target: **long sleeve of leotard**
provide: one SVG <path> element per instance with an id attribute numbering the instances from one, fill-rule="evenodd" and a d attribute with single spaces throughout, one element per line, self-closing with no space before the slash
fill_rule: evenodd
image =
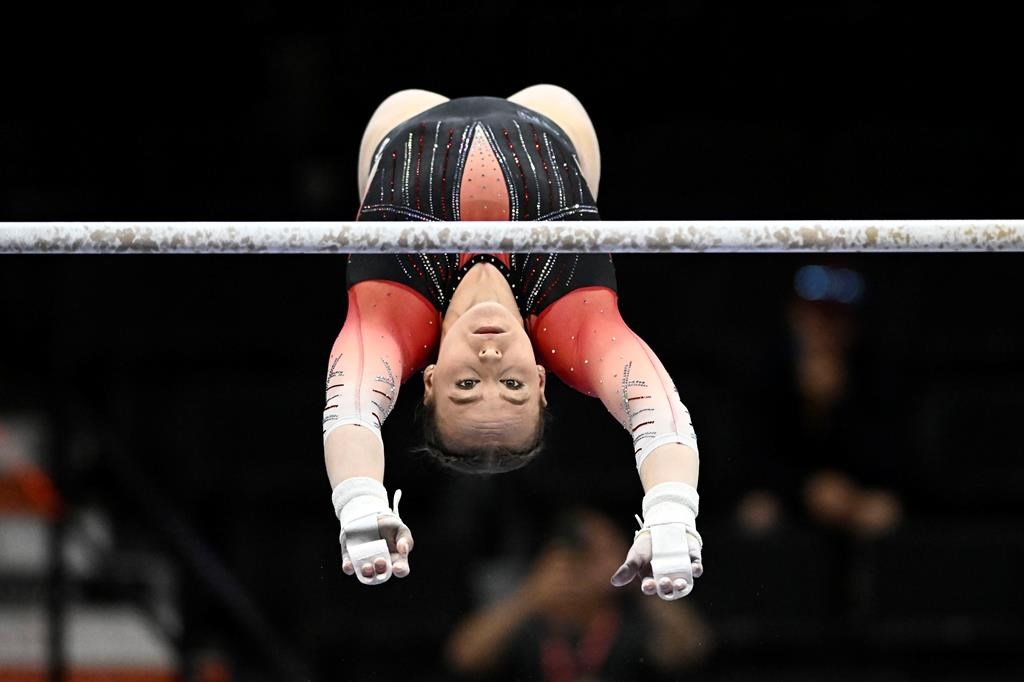
<path id="1" fill-rule="evenodd" d="M 333 429 L 343 425 L 355 424 L 369 428 L 382 442 L 381 427 L 396 402 L 400 386 L 435 351 L 439 335 L 440 319 L 438 312 L 419 294 L 400 284 L 378 279 L 356 283 L 348 290 L 348 309 L 343 326 L 332 347 L 328 365 L 326 385 L 326 402 L 323 414 L 323 437 L 325 442 Z"/>
<path id="2" fill-rule="evenodd" d="M 632 437 L 637 469 L 654 449 L 668 443 L 682 443 L 697 452 L 696 437 L 688 410 L 681 401 L 674 383 L 662 363 L 648 345 L 626 325 L 619 312 L 616 292 L 604 287 L 587 287 L 573 291 L 552 304 L 537 318 L 532 327 L 535 348 L 544 365 L 568 385 L 588 395 L 597 397 Z"/>

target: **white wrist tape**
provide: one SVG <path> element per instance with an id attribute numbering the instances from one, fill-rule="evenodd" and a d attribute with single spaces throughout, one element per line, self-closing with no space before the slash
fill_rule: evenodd
<path id="1" fill-rule="evenodd" d="M 338 518 L 343 528 L 356 519 L 372 514 L 389 511 L 387 493 L 382 483 L 370 477 L 352 477 L 343 481 L 336 486 L 332 493 L 332 501 Z"/>
<path id="2" fill-rule="evenodd" d="M 653 487 L 643 498 L 642 509 L 646 526 L 677 522 L 682 522 L 691 527 L 695 526 L 695 519 L 698 514 L 699 502 L 699 494 L 693 486 L 683 482 L 664 482 Z"/>
<path id="3" fill-rule="evenodd" d="M 697 531 L 695 522 L 699 506 L 699 494 L 694 487 L 682 482 L 666 482 L 655 486 L 645 495 L 642 505 L 644 517 L 641 523 L 641 530 L 674 523 L 681 523 L 685 526 L 687 533 L 693 536 L 699 544 L 703 544 L 701 536 Z"/>

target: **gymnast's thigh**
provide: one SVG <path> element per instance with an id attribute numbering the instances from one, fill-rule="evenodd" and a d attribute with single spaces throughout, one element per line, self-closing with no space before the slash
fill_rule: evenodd
<path id="1" fill-rule="evenodd" d="M 395 93 L 386 98 L 377 108 L 371 117 L 364 131 L 360 146 L 357 174 L 360 199 L 364 194 L 371 170 L 373 152 L 386 134 L 400 123 L 450 99 L 437 93 L 418 89 L 407 89 Z"/>
<path id="2" fill-rule="evenodd" d="M 580 165 L 592 195 L 596 201 L 600 176 L 600 152 L 596 132 L 589 116 L 580 101 L 569 91 L 559 86 L 548 84 L 539 84 L 524 89 L 507 98 L 510 101 L 525 106 L 546 116 L 557 124 L 568 134 L 578 154 Z"/>

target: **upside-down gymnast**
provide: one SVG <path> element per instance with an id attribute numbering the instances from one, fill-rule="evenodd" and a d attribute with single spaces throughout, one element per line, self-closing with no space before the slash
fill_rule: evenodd
<path id="1" fill-rule="evenodd" d="M 446 467 L 470 473 L 499 473 L 527 465 L 541 450 L 546 412 L 545 384 L 549 372 L 580 392 L 598 398 L 628 433 L 645 496 L 633 545 L 611 582 L 620 587 L 639 577 L 642 593 L 672 600 L 687 595 L 702 572 L 700 535 L 696 532 L 698 452 L 689 413 L 657 355 L 623 322 L 618 309 L 614 267 L 608 254 L 510 253 L 350 255 L 347 269 L 348 311 L 329 358 L 323 425 L 325 456 L 334 507 L 341 525 L 342 569 L 367 585 L 409 575 L 413 535 L 398 514 L 399 490 L 391 509 L 383 482 L 385 451 L 380 428 L 397 400 L 400 386 L 422 367 L 424 450 Z M 360 221 L 600 220 L 595 203 L 600 173 L 599 149 L 594 127 L 578 99 L 561 87 L 537 84 L 506 99 L 495 97 L 446 98 L 424 90 L 404 90 L 380 104 L 363 135 L 359 161 Z"/>

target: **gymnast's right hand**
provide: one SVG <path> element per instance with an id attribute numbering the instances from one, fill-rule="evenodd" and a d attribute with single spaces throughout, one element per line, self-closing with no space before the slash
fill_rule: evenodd
<path id="1" fill-rule="evenodd" d="M 396 491 L 393 510 L 388 507 L 387 492 L 381 483 L 370 477 L 353 477 L 343 481 L 336 486 L 332 494 L 332 501 L 341 526 L 340 540 L 343 560 L 342 569 L 347 575 L 355 574 L 362 583 L 370 585 L 383 584 L 393 575 L 401 578 L 407 576 L 410 571 L 408 556 L 413 547 L 413 538 L 410 530 L 398 515 L 398 504 L 401 497 L 401 490 Z"/>

